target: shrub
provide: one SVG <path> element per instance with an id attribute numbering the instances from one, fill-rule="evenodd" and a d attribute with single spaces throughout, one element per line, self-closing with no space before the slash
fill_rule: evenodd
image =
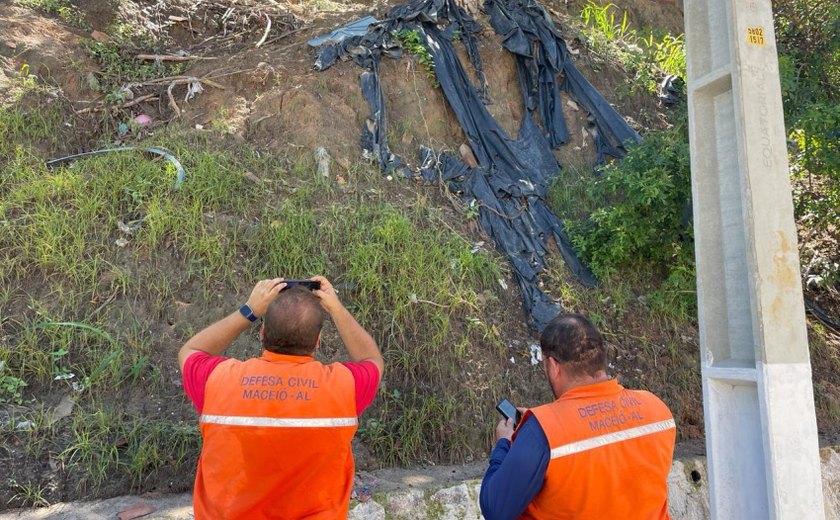
<path id="1" fill-rule="evenodd" d="M 691 244 L 691 220 L 689 211 L 691 194 L 689 156 L 689 150 L 685 122 L 681 122 L 671 128 L 662 131 L 649 133 L 644 140 L 630 147 L 626 157 L 605 167 L 598 178 L 588 186 L 592 197 L 606 202 L 594 211 L 587 221 L 568 224 L 572 240 L 578 252 L 598 276 L 604 278 L 614 275 L 625 267 L 642 263 L 669 264 L 682 249 Z"/>
<path id="2" fill-rule="evenodd" d="M 583 187 L 571 186 L 571 190 L 583 190 L 568 201 L 557 193 L 565 188 L 562 177 L 552 189 L 554 204 L 559 213 L 568 215 L 570 208 L 556 207 L 572 205 L 575 198 L 590 207 L 589 217 L 583 220 L 567 219 L 566 223 L 570 237 L 579 255 L 600 279 L 605 280 L 618 276 L 631 278 L 647 286 L 646 281 L 655 280 L 647 299 L 653 306 L 664 313 L 685 318 L 691 316 L 696 306 L 695 293 L 693 234 L 692 230 L 690 165 L 685 110 L 681 108 L 677 123 L 668 129 L 648 133 L 644 140 L 630 147 L 625 157 L 604 167 L 597 177 L 582 178 Z"/>
<path id="3" fill-rule="evenodd" d="M 836 36 L 840 30 L 840 5 L 830 0 L 775 0 L 773 4 L 775 15 L 775 24 L 779 53 L 779 66 L 786 124 L 790 145 L 790 162 L 796 217 L 802 231 L 808 234 L 802 238 L 801 248 L 802 260 L 809 286 L 828 287 L 840 281 L 840 253 L 836 246 L 840 233 L 837 224 L 840 217 L 840 40 Z"/>

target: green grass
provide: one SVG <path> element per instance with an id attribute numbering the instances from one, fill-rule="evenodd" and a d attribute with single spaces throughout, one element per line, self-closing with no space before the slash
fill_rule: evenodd
<path id="1" fill-rule="evenodd" d="M 20 430 L 7 422 L 4 427 L 16 447 L 0 457 L 23 457 L 30 466 L 58 460 L 70 486 L 56 490 L 12 472 L 21 484 L 0 490 L 14 504 L 34 504 L 83 494 L 95 495 L 115 481 L 139 490 L 170 473 L 181 488 L 189 488 L 200 443 L 194 416 L 172 370 L 178 345 L 220 313 L 234 308 L 259 278 L 278 276 L 299 278 L 324 273 L 336 284 L 342 299 L 380 344 L 389 367 L 379 398 L 368 412 L 361 432 L 377 464 L 464 460 L 483 451 L 497 389 L 475 379 L 490 363 L 503 363 L 508 355 L 497 324 L 502 315 L 498 279 L 504 276 L 496 257 L 484 251 L 472 252 L 472 244 L 452 231 L 441 210 L 428 203 L 428 195 L 400 194 L 414 204 L 395 203 L 379 173 L 368 164 L 355 164 L 344 174 L 346 185 L 319 178 L 311 154 L 289 157 L 259 153 L 247 147 L 223 147 L 220 132 L 163 131 L 142 144 L 164 146 L 181 160 L 187 177 L 180 190 L 174 190 L 175 172 L 169 164 L 134 151 L 93 157 L 51 171 L 42 161 L 61 140 L 63 114 L 59 105 L 26 112 L 24 103 L 13 101 L 0 109 L 0 250 L 0 379 L 0 399 L 21 404 L 13 422 L 30 425 Z M 71 416 L 52 423 L 52 396 L 71 395 L 76 403 Z M 259 352 L 250 334 L 235 343 L 228 353 L 242 357 Z M 347 359 L 328 333 L 321 351 L 324 360 Z M 149 398 L 169 402 L 160 412 L 146 410 Z M 246 171 L 262 179 L 258 184 L 245 178 Z"/>
<path id="2" fill-rule="evenodd" d="M 144 481 L 166 467 L 179 471 L 192 472 L 197 459 L 196 446 L 201 443 L 197 424 L 180 424 L 165 420 L 153 419 L 127 414 L 106 403 L 96 403 L 89 409 L 80 409 L 73 416 L 68 445 L 58 456 L 62 463 L 80 468 L 81 477 L 76 483 L 78 491 L 96 490 L 106 478 L 124 478 L 130 480 L 133 486 L 140 487 Z"/>
<path id="3" fill-rule="evenodd" d="M 56 16 L 64 22 L 76 27 L 85 29 L 89 27 L 85 21 L 83 12 L 78 8 L 72 4 L 71 0 L 15 0 L 16 4 L 26 7 L 51 15 Z"/>
<path id="4" fill-rule="evenodd" d="M 656 94 L 659 80 L 666 75 L 675 75 L 685 79 L 686 62 L 684 34 L 674 36 L 667 33 L 649 31 L 646 35 L 631 26 L 628 20 L 626 11 L 617 16 L 618 7 L 610 3 L 601 5 L 590 0 L 582 9 L 581 18 L 583 25 L 583 34 L 589 49 L 602 58 L 613 60 L 622 66 L 633 77 L 626 83 L 628 90 L 625 95 L 640 92 Z"/>
<path id="5" fill-rule="evenodd" d="M 0 158 L 4 162 L 36 162 L 31 149 L 36 146 L 50 148 L 57 147 L 60 143 L 62 123 L 62 113 L 56 103 L 44 98 L 46 89 L 30 71 L 28 64 L 23 64 L 17 72 L 17 76 L 12 81 L 11 88 L 6 94 L 6 100 L 0 100 Z M 8 179 L 2 178 L 0 182 L 0 190 Z"/>
<path id="6" fill-rule="evenodd" d="M 11 496 L 11 501 L 16 501 L 34 507 L 47 507 L 51 504 L 45 497 L 47 491 L 46 486 L 35 482 L 28 481 L 23 483 L 19 483 L 13 479 L 8 479 L 8 486 L 16 492 Z"/>

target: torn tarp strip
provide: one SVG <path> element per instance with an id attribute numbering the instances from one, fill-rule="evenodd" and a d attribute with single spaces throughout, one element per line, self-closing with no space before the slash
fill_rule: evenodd
<path id="1" fill-rule="evenodd" d="M 594 116 L 597 129 L 596 144 L 598 151 L 598 162 L 603 163 L 605 154 L 619 159 L 626 154 L 625 144 L 636 142 L 642 139 L 613 108 L 608 102 L 575 67 L 566 67 L 565 71 L 566 77 L 561 87 L 566 91 L 590 113 Z"/>
<path id="2" fill-rule="evenodd" d="M 83 158 L 106 154 L 114 152 L 138 150 L 165 158 L 174 165 L 177 173 L 174 189 L 178 190 L 185 179 L 185 171 L 183 167 L 176 157 L 170 153 L 160 148 L 154 147 L 143 148 L 137 147 L 119 147 L 117 148 L 110 148 L 87 152 L 76 154 L 47 161 L 45 164 L 47 168 L 51 169 L 57 166 Z"/>
<path id="3" fill-rule="evenodd" d="M 367 71 L 361 74 L 360 81 L 362 92 L 371 109 L 371 114 L 367 119 L 361 135 L 361 144 L 366 156 L 372 155 L 380 166 L 384 173 L 389 174 L 396 172 L 404 176 L 409 175 L 410 171 L 402 160 L 390 151 L 387 141 L 387 121 L 384 101 L 378 74 L 378 63 L 374 58 L 371 72 Z"/>
<path id="4" fill-rule="evenodd" d="M 516 56 L 525 106 L 532 112 L 538 110 L 547 137 L 553 148 L 568 141 L 568 131 L 562 111 L 559 90 L 566 91 L 594 117 L 597 129 L 596 142 L 599 163 L 603 162 L 606 154 L 618 158 L 624 156 L 624 143 L 637 141 L 641 138 L 577 69 L 570 58 L 567 46 L 543 7 L 533 0 L 485 0 L 485 6 L 495 32 L 503 37 L 503 46 Z"/>
<path id="5" fill-rule="evenodd" d="M 480 95 L 472 84 L 451 43 L 433 26 L 423 28 L 427 37 L 429 51 L 434 61 L 437 78 L 451 107 L 467 136 L 469 144 L 480 166 L 485 169 L 496 194 L 516 196 L 536 194 L 544 197 L 552 178 L 559 172 L 559 167 L 547 143 L 529 115 L 524 116 L 518 140 L 511 138 L 497 122 L 482 103 Z"/>
<path id="6" fill-rule="evenodd" d="M 326 43 L 339 43 L 348 38 L 354 36 L 361 36 L 366 34 L 369 26 L 378 22 L 373 16 L 368 16 L 354 21 L 338 29 L 327 34 L 322 35 L 312 39 L 307 42 L 310 46 L 316 47 Z"/>

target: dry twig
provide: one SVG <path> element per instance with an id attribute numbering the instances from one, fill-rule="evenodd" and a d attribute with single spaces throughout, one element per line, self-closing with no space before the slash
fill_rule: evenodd
<path id="1" fill-rule="evenodd" d="M 221 90 L 225 90 L 224 86 L 212 80 L 223 76 L 225 75 L 217 75 L 219 76 L 207 77 L 203 77 L 199 78 L 194 76 L 172 76 L 131 84 L 135 87 L 168 84 L 173 84 L 177 85 L 198 82 L 212 86 Z"/>
<path id="2" fill-rule="evenodd" d="M 265 42 L 267 37 L 270 32 L 272 24 L 271 18 L 266 14 L 265 17 L 267 21 L 266 28 L 264 33 L 261 39 L 256 43 L 256 47 L 258 48 L 262 46 Z"/>
<path id="3" fill-rule="evenodd" d="M 181 62 L 197 60 L 214 60 L 218 58 L 214 57 L 186 56 L 170 55 L 148 54 L 138 54 L 135 59 L 154 61 L 162 61 Z"/>
<path id="4" fill-rule="evenodd" d="M 285 38 L 291 35 L 307 30 L 311 28 L 310 26 L 304 26 L 306 27 L 301 27 L 284 33 L 265 42 L 265 45 L 268 45 Z M 303 42 L 299 42 L 293 45 L 296 45 Z M 279 50 L 286 49 L 284 48 Z"/>
<path id="5" fill-rule="evenodd" d="M 175 101 L 172 91 L 176 85 L 176 82 L 172 82 L 167 89 L 167 93 L 169 101 L 169 105 L 175 113 L 176 117 L 181 117 L 181 111 L 179 107 Z"/>
<path id="6" fill-rule="evenodd" d="M 119 109 L 124 109 L 132 107 L 139 104 L 143 102 L 153 102 L 159 99 L 156 94 L 147 94 L 149 95 L 140 96 L 117 107 Z M 90 107 L 75 111 L 76 114 L 82 114 L 105 110 L 106 107 L 102 105 L 95 107 Z"/>
<path id="7" fill-rule="evenodd" d="M 142 82 L 130 83 L 129 88 L 138 89 L 145 87 L 157 87 L 166 85 L 166 93 L 168 100 L 168 105 L 178 118 L 182 115 L 182 111 L 175 100 L 173 92 L 175 86 L 196 83 L 209 86 L 222 90 L 226 90 L 225 86 L 214 80 L 231 75 L 250 72 L 257 69 L 246 69 L 219 74 L 219 70 L 214 74 L 209 74 L 203 77 L 181 75 L 158 78 Z M 116 110 L 126 109 L 137 105 L 143 102 L 151 102 L 160 100 L 160 93 L 156 92 L 139 96 L 123 104 L 111 107 L 107 106 L 104 101 L 100 101 L 99 105 L 78 110 L 74 110 L 76 114 L 83 114 L 102 111 L 110 108 Z"/>

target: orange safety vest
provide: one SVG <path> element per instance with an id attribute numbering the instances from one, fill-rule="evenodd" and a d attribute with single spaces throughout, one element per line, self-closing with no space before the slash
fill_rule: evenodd
<path id="1" fill-rule="evenodd" d="M 670 518 L 667 509 L 667 477 L 671 467 L 676 434 L 674 418 L 666 405 L 650 392 L 625 390 L 615 379 L 604 382 L 573 388 L 551 403 L 531 409 L 526 415 L 533 414 L 545 433 L 551 452 L 543 487 L 521 516 L 525 519 L 574 519 L 578 520 L 629 519 L 661 520 Z"/>
<path id="2" fill-rule="evenodd" d="M 193 499 L 196 520 L 214 519 L 343 519 L 347 516 L 354 475 L 351 441 L 357 428 L 354 379 L 350 371 L 339 363 L 324 365 L 308 356 L 282 355 L 264 351 L 262 357 L 242 361 L 230 359 L 219 364 L 209 376 L 205 389 L 205 403 L 199 419 L 203 443 L 197 471 Z"/>

